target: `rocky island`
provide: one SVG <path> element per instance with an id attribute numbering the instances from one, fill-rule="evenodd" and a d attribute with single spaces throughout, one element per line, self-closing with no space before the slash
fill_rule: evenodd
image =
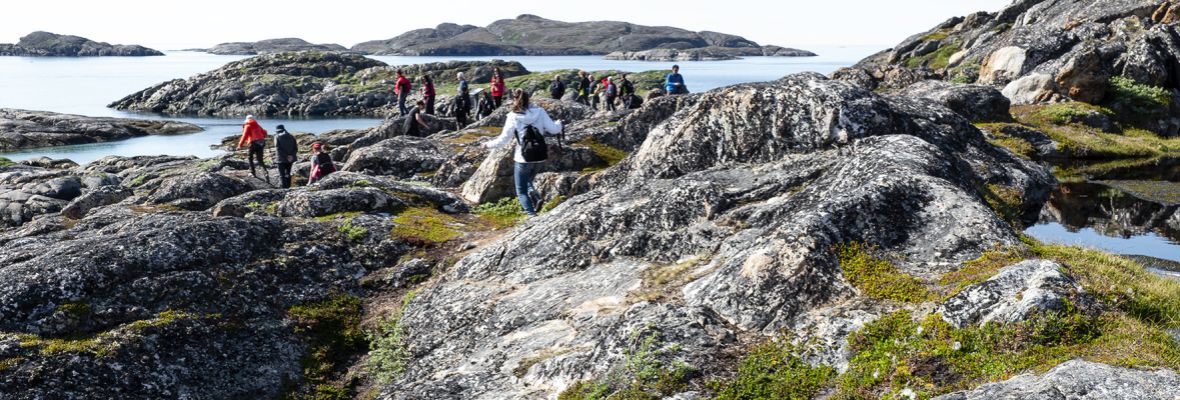
<path id="1" fill-rule="evenodd" d="M 512 19 L 499 20 L 486 27 L 445 23 L 436 27 L 410 31 L 391 39 L 365 42 L 352 46 L 352 51 L 376 55 L 441 56 L 579 55 L 605 55 L 617 52 L 613 59 L 671 60 L 686 59 L 706 60 L 729 59 L 742 56 L 802 56 L 815 54 L 802 51 L 784 51 L 778 46 L 763 46 L 739 36 L 709 31 L 695 32 L 669 27 L 654 27 L 614 21 L 570 22 L 555 21 L 528 14 Z M 653 51 L 639 56 L 633 53 Z"/>
<path id="2" fill-rule="evenodd" d="M 254 55 L 296 51 L 347 51 L 346 47 L 336 44 L 313 44 L 299 38 L 282 38 L 264 40 L 256 42 L 239 42 L 223 43 L 202 51 L 212 54 L 223 55 Z"/>
<path id="3" fill-rule="evenodd" d="M 162 52 L 137 45 L 113 45 L 103 42 L 96 42 L 79 36 L 61 35 L 42 31 L 38 31 L 22 37 L 17 44 L 0 44 L 0 56 L 65 57 L 110 56 L 163 56 Z"/>
<path id="4" fill-rule="evenodd" d="M 176 121 L 94 117 L 47 112 L 0 108 L 0 151 L 9 151 L 21 149 L 113 141 L 148 135 L 166 135 L 198 132 L 203 129 L 196 125 Z"/>
<path id="5" fill-rule="evenodd" d="M 1020 232 L 1040 217 L 1060 180 L 1083 179 L 1036 162 L 1057 152 L 1069 157 L 1112 156 L 1114 149 L 1165 152 L 1157 119 L 1133 120 L 1074 102 L 1021 104 L 990 82 L 960 83 L 946 78 L 949 69 L 882 61 L 882 55 L 830 77 L 809 73 L 647 101 L 638 109 L 599 113 L 575 102 L 538 98 L 535 103 L 569 124 L 535 182 L 545 205 L 537 218 L 524 218 L 512 196 L 512 151 L 481 146 L 504 123 L 508 106 L 460 130 L 441 125 L 419 137 L 402 136 L 397 118 L 370 129 L 331 131 L 313 139 L 329 145 L 342 170 L 316 184 L 280 190 L 251 175 L 241 153 L 212 157 L 107 157 L 84 166 L 46 161 L 0 165 L 0 211 L 7 228 L 0 235 L 0 389 L 32 398 L 557 399 L 706 399 L 1046 398 L 1174 400 L 1180 377 L 1180 280 L 1155 274 L 1138 259 L 1038 241 Z M 1151 32 L 1152 7 L 1129 7 L 1132 2 L 1024 0 L 984 18 L 1013 29 L 1055 29 L 1057 15 L 1098 16 L 1088 23 L 1106 24 L 1117 10 Z M 1116 105 L 1125 90 L 1152 95 L 1163 87 L 1137 82 L 1107 89 Z M 319 68 L 302 68 L 325 78 L 355 73 L 353 67 Z M 1107 146 L 1065 146 L 1088 135 L 1111 139 Z M 1175 207 L 1156 210 L 1156 221 L 1180 220 Z M 260 76 L 285 69 L 262 62 L 249 71 Z M 521 73 L 522 87 L 536 87 L 545 77 Z M 300 180 L 307 178 L 308 161 L 294 166 Z M 946 33 L 971 30 L 958 19 Z M 1065 105 L 1081 112 L 1046 112 Z M 302 155 L 313 138 L 301 135 Z"/>

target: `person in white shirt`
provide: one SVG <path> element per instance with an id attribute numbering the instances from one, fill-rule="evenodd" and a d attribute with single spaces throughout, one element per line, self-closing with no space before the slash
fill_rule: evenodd
<path id="1" fill-rule="evenodd" d="M 515 140 L 514 158 L 515 164 L 514 171 L 515 189 L 523 209 L 530 217 L 536 215 L 535 201 L 531 195 L 535 192 L 532 180 L 544 164 L 544 160 L 536 161 L 527 161 L 522 152 L 522 145 L 527 126 L 532 126 L 542 135 L 554 136 L 562 131 L 562 122 L 552 120 L 545 110 L 529 103 L 529 94 L 519 88 L 512 92 L 514 104 L 512 112 L 508 113 L 504 127 L 500 135 L 484 144 L 487 148 L 500 148 Z"/>

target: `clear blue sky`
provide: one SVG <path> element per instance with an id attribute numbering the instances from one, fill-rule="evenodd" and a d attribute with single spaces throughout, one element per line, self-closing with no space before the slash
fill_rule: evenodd
<path id="1" fill-rule="evenodd" d="M 408 30 L 450 22 L 483 26 L 493 21 L 527 13 L 564 21 L 618 20 L 647 25 L 668 25 L 694 30 L 710 30 L 740 35 L 760 43 L 802 47 L 809 45 L 893 45 L 909 35 L 928 29 L 947 18 L 977 11 L 998 11 L 1011 0 L 797 0 L 761 1 L 743 0 L 658 2 L 627 0 L 598 0 L 587 2 L 537 0 L 529 1 L 318 1 L 314 2 L 258 0 L 148 1 L 41 0 L 5 2 L 0 21 L 0 43 L 13 43 L 27 33 L 38 30 L 77 35 L 111 43 L 140 44 L 161 49 L 209 46 L 226 41 L 250 41 L 281 37 L 300 37 L 317 43 L 330 42 L 350 46 L 361 41 L 390 38 Z"/>

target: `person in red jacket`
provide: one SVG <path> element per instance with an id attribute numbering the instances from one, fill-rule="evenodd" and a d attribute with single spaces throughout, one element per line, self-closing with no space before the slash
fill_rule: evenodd
<path id="1" fill-rule="evenodd" d="M 398 69 L 396 72 L 396 81 L 394 89 L 394 92 L 398 99 L 399 112 L 402 117 L 407 114 L 408 110 L 405 104 L 408 97 L 412 90 L 412 83 L 404 75 L 402 70 Z"/>
<path id="2" fill-rule="evenodd" d="M 255 120 L 253 115 L 248 115 L 243 125 L 243 132 L 238 144 L 238 149 L 248 146 L 248 159 L 252 175 L 257 177 L 255 170 L 255 158 L 257 158 L 258 164 L 262 167 L 264 176 L 267 182 L 270 183 L 269 176 L 264 160 L 265 140 L 268 134 L 266 130 Z"/>
<path id="3" fill-rule="evenodd" d="M 429 74 L 423 74 L 420 78 L 422 85 L 421 93 L 425 104 L 424 112 L 425 114 L 434 115 L 434 110 L 436 93 L 435 86 L 432 79 Z"/>
<path id="4" fill-rule="evenodd" d="M 491 94 L 493 99 L 493 103 L 496 108 L 499 108 L 502 104 L 503 95 L 506 90 L 504 81 L 501 76 L 498 68 L 494 68 L 491 80 Z"/>

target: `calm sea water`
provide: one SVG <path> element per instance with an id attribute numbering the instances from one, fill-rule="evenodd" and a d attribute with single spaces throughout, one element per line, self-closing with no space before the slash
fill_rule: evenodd
<path id="1" fill-rule="evenodd" d="M 143 137 L 116 142 L 27 150 L 0 155 L 15 160 L 43 156 L 67 158 L 84 164 L 106 155 L 192 155 L 206 157 L 221 153 L 208 147 L 224 137 L 240 133 L 240 118 L 181 118 L 123 112 L 107 108 L 108 104 L 132 93 L 165 81 L 188 77 L 215 69 L 247 56 L 223 56 L 194 52 L 173 51 L 162 57 L 125 58 L 115 57 L 53 58 L 0 57 L 0 107 L 48 111 L 95 116 L 178 119 L 204 126 L 206 131 L 188 135 Z M 691 90 L 701 91 L 732 84 L 772 80 L 795 72 L 812 71 L 828 74 L 838 68 L 850 65 L 883 47 L 844 47 L 812 48 L 822 56 L 805 58 L 771 57 L 752 57 L 741 60 L 712 62 L 679 62 Z M 670 68 L 671 62 L 609 61 L 593 56 L 545 57 L 413 57 L 376 56 L 374 58 L 392 65 L 401 65 L 454 60 L 489 60 L 495 58 L 521 61 L 531 72 L 572 68 L 591 70 L 613 69 L 629 71 L 640 71 Z M 291 131 L 319 133 L 334 129 L 356 129 L 378 125 L 380 120 L 368 118 L 344 119 L 261 119 L 267 129 L 282 123 Z"/>

